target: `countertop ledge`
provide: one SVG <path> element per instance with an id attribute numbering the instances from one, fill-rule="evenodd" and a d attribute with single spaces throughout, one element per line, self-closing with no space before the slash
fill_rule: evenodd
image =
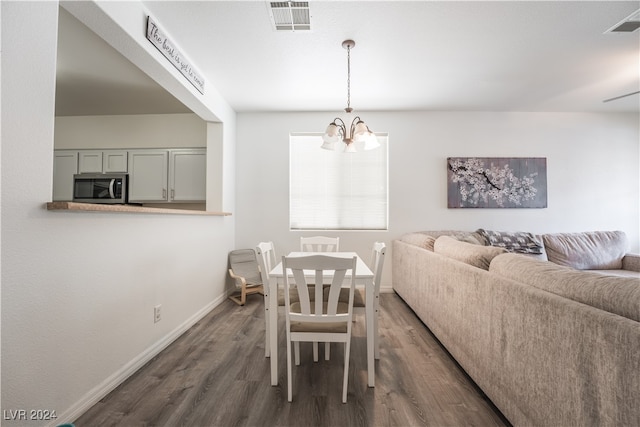
<path id="1" fill-rule="evenodd" d="M 156 214 L 191 215 L 214 216 L 231 216 L 230 212 L 216 212 L 193 210 L 174 209 L 164 208 L 155 208 L 130 205 L 120 205 L 98 204 L 69 202 L 48 202 L 46 205 L 47 210 L 97 212 L 133 213 Z"/>

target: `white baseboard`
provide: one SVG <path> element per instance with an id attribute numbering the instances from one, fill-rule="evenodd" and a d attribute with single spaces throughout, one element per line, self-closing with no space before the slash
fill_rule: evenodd
<path id="1" fill-rule="evenodd" d="M 394 291 L 392 286 L 391 285 L 385 286 L 384 287 L 381 283 L 380 289 L 380 293 L 393 293 Z"/>
<path id="2" fill-rule="evenodd" d="M 223 294 L 204 307 L 152 346 L 148 348 L 124 366 L 91 390 L 77 402 L 64 412 L 59 414 L 55 422 L 47 425 L 54 427 L 62 422 L 72 422 L 80 416 L 112 391 L 119 385 L 162 351 L 216 307 L 226 299 L 227 295 Z"/>

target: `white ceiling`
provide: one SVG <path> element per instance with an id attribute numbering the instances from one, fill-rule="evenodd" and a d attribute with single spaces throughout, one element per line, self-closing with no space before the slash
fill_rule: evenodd
<path id="1" fill-rule="evenodd" d="M 339 111 L 346 106 L 346 51 L 340 45 L 348 37 L 357 41 L 351 55 L 351 106 L 357 111 L 543 111 L 640 112 L 638 94 L 607 103 L 602 100 L 640 90 L 640 31 L 613 34 L 604 32 L 639 9 L 639 1 L 510 2 L 458 1 L 324 1 L 310 2 L 312 31 L 276 32 L 272 25 L 267 1 L 149 1 L 144 3 L 152 16 L 205 78 L 205 87 L 214 85 L 236 111 Z M 56 109 L 58 115 L 119 114 L 185 112 L 186 108 L 61 8 Z"/>

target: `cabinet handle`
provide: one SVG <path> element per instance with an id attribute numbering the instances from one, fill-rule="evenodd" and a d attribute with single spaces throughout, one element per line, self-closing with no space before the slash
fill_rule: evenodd
<path id="1" fill-rule="evenodd" d="M 173 200 L 175 197 L 175 190 L 173 189 L 171 189 L 171 199 Z"/>
<path id="2" fill-rule="evenodd" d="M 163 199 L 166 199 L 167 197 L 167 190 L 163 188 L 163 194 L 162 192 L 163 196 L 162 195 Z"/>

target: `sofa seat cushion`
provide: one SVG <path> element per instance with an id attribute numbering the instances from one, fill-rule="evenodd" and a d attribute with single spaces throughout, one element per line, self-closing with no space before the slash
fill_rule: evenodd
<path id="1" fill-rule="evenodd" d="M 461 241 L 453 237 L 447 236 L 439 236 L 434 243 L 434 252 L 488 271 L 492 259 L 498 255 L 508 252 L 503 248 L 488 246 L 484 246 Z"/>
<path id="2" fill-rule="evenodd" d="M 582 270 L 622 269 L 622 260 L 628 248 L 628 241 L 625 233 L 621 231 L 598 231 L 594 232 L 547 234 L 543 235 L 544 244 L 547 254 L 548 260 L 559 265 L 567 266 Z"/>
<path id="3" fill-rule="evenodd" d="M 582 270 L 598 274 L 605 275 L 623 277 L 629 277 L 633 278 L 640 279 L 640 272 L 633 271 L 622 269 L 609 269 L 605 270 Z M 639 283 L 640 286 L 640 280 Z"/>
<path id="4" fill-rule="evenodd" d="M 539 261 L 519 254 L 505 254 L 496 257 L 492 260 L 489 271 L 499 275 L 555 294 L 612 313 L 640 322 L 640 279 L 629 277 L 622 277 L 586 271 L 579 271 L 572 268 L 548 262 Z"/>

